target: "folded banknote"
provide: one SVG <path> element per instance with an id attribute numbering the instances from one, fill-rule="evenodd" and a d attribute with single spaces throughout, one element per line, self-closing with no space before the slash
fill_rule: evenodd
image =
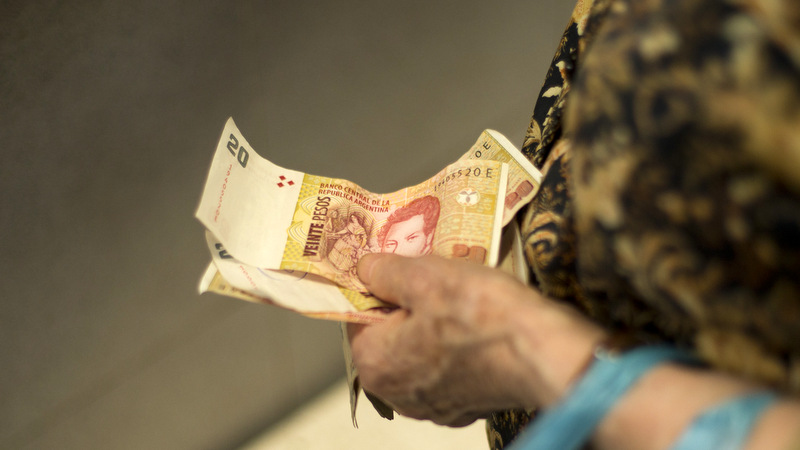
<path id="1" fill-rule="evenodd" d="M 360 257 L 371 252 L 391 252 L 408 256 L 434 254 L 449 258 L 460 258 L 492 266 L 497 265 L 501 229 L 538 189 L 541 175 L 503 135 L 487 129 L 463 156 L 430 179 L 411 187 L 387 194 L 372 193 L 349 181 L 312 175 L 280 167 L 259 156 L 229 118 L 218 144 L 196 216 L 207 228 L 207 242 L 213 259 L 201 282 L 200 289 L 251 301 L 276 305 L 314 317 L 357 322 L 372 322 L 380 319 L 382 310 L 388 306 L 368 293 L 356 275 L 355 268 Z"/>
<path id="2" fill-rule="evenodd" d="M 457 161 L 422 183 L 387 194 L 372 193 L 349 181 L 308 174 L 280 167 L 259 156 L 246 141 L 233 122 L 229 119 L 217 148 L 196 216 L 223 245 L 229 254 L 243 263 L 264 269 L 300 271 L 322 276 L 347 289 L 365 293 L 365 288 L 356 275 L 355 268 L 360 257 L 369 252 L 391 252 L 408 256 L 434 254 L 450 258 L 462 258 L 489 265 L 496 264 L 503 216 L 508 167 L 507 163 L 491 160 L 473 159 Z"/>

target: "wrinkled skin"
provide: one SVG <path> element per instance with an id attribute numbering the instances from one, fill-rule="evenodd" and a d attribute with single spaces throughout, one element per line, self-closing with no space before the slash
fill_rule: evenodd
<path id="1" fill-rule="evenodd" d="M 452 426 L 464 426 L 496 410 L 507 408 L 526 408 L 542 402 L 543 396 L 534 386 L 539 379 L 548 377 L 537 372 L 537 364 L 529 359 L 538 352 L 529 351 L 536 341 L 524 326 L 517 326 L 523 319 L 548 334 L 547 330 L 535 325 L 536 317 L 549 319 L 549 323 L 571 332 L 576 318 L 547 301 L 538 293 L 500 271 L 464 262 L 448 260 L 432 256 L 412 259 L 386 254 L 375 254 L 364 257 L 358 267 L 358 274 L 372 293 L 383 300 L 401 306 L 385 322 L 373 325 L 350 324 L 348 329 L 353 355 L 363 387 L 381 398 L 402 415 Z M 563 371 L 551 378 L 564 380 Z M 567 372 L 577 370 L 577 366 L 567 368 Z"/>

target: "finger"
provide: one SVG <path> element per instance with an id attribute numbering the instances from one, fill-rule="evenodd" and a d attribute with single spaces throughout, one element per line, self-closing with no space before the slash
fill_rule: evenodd
<path id="1" fill-rule="evenodd" d="M 373 387 L 372 379 L 387 367 L 392 366 L 393 352 L 398 341 L 398 335 L 408 317 L 407 311 L 399 309 L 390 314 L 384 322 L 374 324 L 362 325 L 348 324 L 348 335 L 350 342 L 352 360 L 361 373 L 362 386 L 369 388 Z"/>
<path id="2" fill-rule="evenodd" d="M 367 335 L 375 333 L 380 334 L 384 334 L 388 332 L 388 330 L 395 328 L 406 318 L 405 312 L 399 309 L 388 312 L 384 321 L 376 323 L 360 323 L 350 322 L 346 323 L 346 331 L 348 340 L 352 344 L 354 340 L 364 340 L 368 341 L 372 338 L 361 339 L 360 336 Z M 369 330 L 377 330 L 378 331 L 371 331 Z"/>
<path id="3" fill-rule="evenodd" d="M 445 261 L 441 258 L 433 257 L 410 258 L 392 254 L 373 253 L 362 257 L 357 267 L 359 277 L 371 293 L 384 301 L 395 304 L 406 309 L 411 309 L 419 297 L 428 297 L 436 293 L 444 282 L 448 280 Z"/>
<path id="4" fill-rule="evenodd" d="M 372 350 L 377 349 L 384 349 L 388 339 L 396 334 L 398 329 L 403 325 L 403 323 L 408 317 L 407 311 L 401 309 L 397 309 L 388 314 L 385 320 L 379 323 L 369 324 L 347 323 L 347 334 L 353 350 L 356 346 Z"/>
<path id="5" fill-rule="evenodd" d="M 368 325 L 359 323 L 354 323 L 350 322 L 352 323 L 347 323 L 346 330 L 348 339 L 351 343 Z"/>

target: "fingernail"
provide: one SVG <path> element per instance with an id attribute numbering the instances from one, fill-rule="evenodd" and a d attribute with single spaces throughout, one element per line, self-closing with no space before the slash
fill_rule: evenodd
<path id="1" fill-rule="evenodd" d="M 373 268 L 378 259 L 378 255 L 370 253 L 365 255 L 360 258 L 357 268 L 357 273 L 362 282 L 367 283 L 369 282 Z"/>

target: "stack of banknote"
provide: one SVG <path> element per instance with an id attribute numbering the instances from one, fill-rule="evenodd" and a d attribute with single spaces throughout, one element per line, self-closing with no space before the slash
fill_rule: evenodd
<path id="1" fill-rule="evenodd" d="M 259 156 L 229 118 L 217 146 L 196 216 L 206 228 L 206 239 L 212 260 L 200 283 L 200 292 L 212 292 L 253 302 L 276 305 L 312 317 L 364 323 L 380 321 L 391 307 L 369 293 L 356 275 L 357 260 L 369 252 L 390 252 L 408 256 L 436 255 L 467 260 L 491 266 L 501 265 L 523 277 L 521 250 L 512 219 L 515 213 L 534 196 L 542 176 L 525 157 L 501 134 L 492 130 L 484 131 L 473 146 L 457 160 L 425 182 L 390 193 L 379 194 L 368 191 L 350 181 L 313 175 L 280 167 Z"/>

